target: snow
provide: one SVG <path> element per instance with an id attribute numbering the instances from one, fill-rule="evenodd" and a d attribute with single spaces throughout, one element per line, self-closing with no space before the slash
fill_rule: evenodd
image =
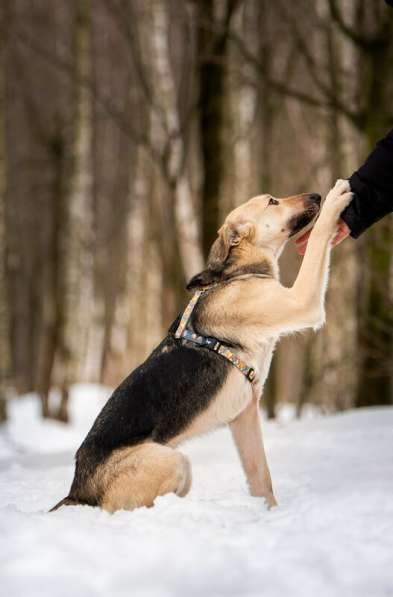
<path id="1" fill-rule="evenodd" d="M 387 597 L 393 593 L 393 408 L 368 409 L 297 421 L 284 416 L 280 422 L 264 423 L 264 435 L 279 507 L 268 512 L 261 499 L 248 496 L 244 479 L 228 430 L 223 429 L 182 447 L 193 463 L 193 489 L 185 499 L 170 495 L 158 499 L 154 508 L 110 514 L 90 507 L 68 507 L 51 514 L 45 512 L 66 494 L 73 474 L 73 454 L 108 394 L 108 390 L 95 386 L 76 386 L 72 394 L 73 425 L 68 426 L 39 419 L 37 400 L 31 395 L 11 402 L 11 421 L 0 434 L 0 570 L 1 593 L 10 597 L 87 597 L 91 596 L 174 597 L 196 596 L 269 597 L 329 597 Z"/>

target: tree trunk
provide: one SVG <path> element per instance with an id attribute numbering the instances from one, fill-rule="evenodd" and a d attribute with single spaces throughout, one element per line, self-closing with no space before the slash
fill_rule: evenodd
<path id="1" fill-rule="evenodd" d="M 0 356 L 0 424 L 6 420 L 7 416 L 6 400 L 7 388 L 11 378 L 11 353 L 9 323 L 9 305 L 8 288 L 6 270 L 6 257 L 7 251 L 6 226 L 5 215 L 6 217 L 5 202 L 6 176 L 6 168 L 5 164 L 6 158 L 4 121 L 4 49 L 2 43 L 0 46 Z"/>
<path id="2" fill-rule="evenodd" d="M 133 74 L 129 48 L 125 37 L 119 34 L 117 14 L 106 0 L 98 0 L 95 4 L 92 13 L 92 41 L 91 52 L 93 83 L 95 98 L 93 105 L 93 138 L 92 143 L 94 224 L 95 250 L 95 294 L 97 303 L 102 307 L 102 312 L 98 313 L 98 324 L 103 330 L 103 340 L 101 348 L 100 378 L 103 383 L 107 377 L 113 351 L 113 338 L 112 334 L 118 300 L 124 291 L 127 266 L 128 245 L 127 230 L 130 205 L 130 170 L 133 166 L 133 143 L 126 131 L 111 116 L 97 98 L 108 103 L 116 114 L 121 114 L 124 121 L 133 120 L 132 100 L 130 90 L 133 83 Z"/>
<path id="3" fill-rule="evenodd" d="M 202 193 L 202 243 L 204 256 L 207 257 L 220 225 L 220 191 L 224 174 L 224 142 L 225 84 L 225 63 L 227 55 L 228 32 L 235 7 L 235 3 L 228 0 L 226 18 L 223 23 L 219 23 L 215 16 L 215 0 L 201 0 L 197 3 L 198 11 L 197 15 L 198 21 L 197 52 L 199 63 L 198 75 L 199 83 L 198 119 L 203 172 Z"/>
<path id="4" fill-rule="evenodd" d="M 7 3 L 9 41 L 6 53 L 6 76 L 7 168 L 7 215 L 11 232 L 9 239 L 9 274 L 11 302 L 11 332 L 17 387 L 20 392 L 35 390 L 41 395 L 43 416 L 50 415 L 48 399 L 52 378 L 54 360 L 62 318 L 62 269 L 64 249 L 64 238 L 62 234 L 67 227 L 67 191 L 71 164 L 70 145 L 72 136 L 73 96 L 72 79 L 67 71 L 57 68 L 57 61 L 73 66 L 73 45 L 74 5 L 65 1 L 48 4 L 40 0 L 32 4 L 24 0 Z"/>
<path id="5" fill-rule="evenodd" d="M 387 219 L 375 228 L 369 231 L 364 253 L 365 258 L 362 265 L 368 272 L 368 276 L 361 281 L 363 296 L 360 303 L 358 329 L 359 360 L 360 366 L 356 400 L 356 405 L 360 407 L 383 404 L 388 405 L 393 403 L 393 373 L 392 368 L 393 332 L 393 323 L 392 308 L 388 281 L 391 274 L 392 260 L 392 223 Z"/>
<path id="6" fill-rule="evenodd" d="M 392 270 L 392 254 L 393 240 L 392 225 L 389 219 L 385 219 L 367 232 L 363 240 L 365 244 L 362 270 L 368 273 L 359 281 L 362 294 L 359 302 L 358 331 L 359 361 L 360 368 L 356 399 L 356 406 L 368 406 L 393 403 L 393 370 L 392 361 L 393 337 L 393 325 L 391 289 L 389 282 Z M 362 73 L 361 80 L 367 93 L 367 110 L 362 129 L 366 136 L 368 152 L 373 150 L 377 141 L 387 133 L 392 112 L 388 81 L 391 73 L 391 61 L 393 57 L 393 46 L 390 42 L 390 36 L 393 31 L 393 21 L 391 18 L 385 44 L 373 51 L 369 58 L 368 69 L 361 64 Z"/>

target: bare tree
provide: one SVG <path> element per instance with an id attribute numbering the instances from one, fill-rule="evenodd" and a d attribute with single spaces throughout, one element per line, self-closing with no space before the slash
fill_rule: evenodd
<path id="1" fill-rule="evenodd" d="M 198 109 L 203 173 L 202 194 L 202 216 L 203 250 L 206 257 L 216 236 L 220 221 L 219 201 L 224 172 L 224 124 L 226 60 L 229 43 L 229 32 L 236 9 L 240 3 L 239 0 L 226 0 L 223 7 L 223 15 L 218 14 L 218 3 L 213 0 L 203 0 L 196 3 L 198 24 L 198 68 L 199 88 Z"/>
<path id="2" fill-rule="evenodd" d="M 0 362 L 0 423 L 5 421 L 7 417 L 6 402 L 8 387 L 11 381 L 11 350 L 9 325 L 10 319 L 8 289 L 6 265 L 7 254 L 6 239 L 6 215 L 5 202 L 6 180 L 5 154 L 6 150 L 5 144 L 4 101 L 4 48 L 2 43 L 0 49 L 0 353 L 1 357 Z M 2 28 L 4 28 L 5 23 L 2 15 Z"/>
<path id="3" fill-rule="evenodd" d="M 30 3 L 21 0 L 7 5 L 9 37 L 6 49 L 6 109 L 8 178 L 7 195 L 8 217 L 12 228 L 10 236 L 10 288 L 13 298 L 13 307 L 11 317 L 15 368 L 19 387 L 22 391 L 36 388 L 41 396 L 44 416 L 49 416 L 49 394 L 55 354 L 58 343 L 58 332 L 62 324 L 63 312 L 63 290 L 61 274 L 64 256 L 64 234 L 67 229 L 68 212 L 67 207 L 68 183 L 72 166 L 70 147 L 72 136 L 72 114 L 73 98 L 71 81 L 58 70 L 32 58 L 26 46 L 19 42 L 17 31 L 23 21 L 23 30 L 34 37 L 42 26 L 47 51 L 68 57 L 70 53 L 74 16 L 72 4 L 59 2 L 49 7 L 40 1 L 31 8 Z M 15 135 L 20 139 L 20 143 L 12 142 Z M 44 101 L 47 106 L 45 110 L 40 110 Z"/>

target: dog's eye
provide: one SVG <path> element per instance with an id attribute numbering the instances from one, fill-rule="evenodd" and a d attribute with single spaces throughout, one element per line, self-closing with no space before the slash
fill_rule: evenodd
<path id="1" fill-rule="evenodd" d="M 269 205 L 279 205 L 279 201 L 271 197 L 269 200 L 268 206 Z"/>

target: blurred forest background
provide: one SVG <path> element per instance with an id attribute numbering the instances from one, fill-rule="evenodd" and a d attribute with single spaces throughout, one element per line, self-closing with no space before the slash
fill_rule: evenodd
<path id="1" fill-rule="evenodd" d="M 262 191 L 282 196 L 304 191 L 326 192 L 337 177 L 347 177 L 360 165 L 377 140 L 393 127 L 393 11 L 381 0 L 300 0 L 296 2 L 255 0 L 1 0 L 0 79 L 0 418 L 5 420 L 7 400 L 32 390 L 40 397 L 43 415 L 67 422 L 69 387 L 77 381 L 94 381 L 114 386 L 151 351 L 185 302 L 185 281 L 200 269 L 225 214 L 237 204 Z M 263 402 L 271 418 L 280 402 L 292 402 L 299 413 L 307 402 L 328 411 L 393 402 L 393 300 L 392 218 L 386 218 L 357 241 L 347 240 L 334 251 L 326 328 L 317 334 L 309 333 L 285 339 L 277 350 Z M 301 262 L 291 245 L 282 257 L 282 278 L 291 283 Z"/>

